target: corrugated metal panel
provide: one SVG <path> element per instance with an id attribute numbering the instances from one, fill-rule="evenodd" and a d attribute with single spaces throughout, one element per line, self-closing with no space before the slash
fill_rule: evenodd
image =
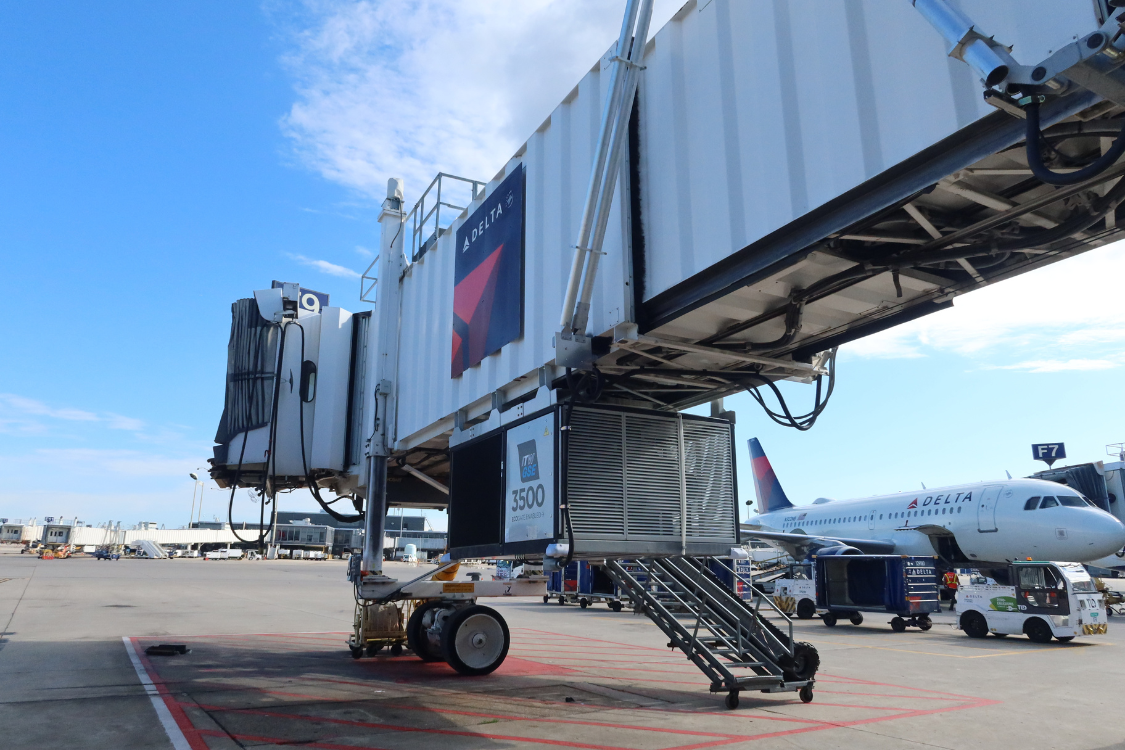
<path id="1" fill-rule="evenodd" d="M 455 379 L 450 376 L 455 231 L 482 201 L 475 201 L 422 259 L 410 268 L 403 285 L 397 440 L 402 440 L 552 362 L 554 355 L 552 335 L 556 329 L 587 186 L 602 108 L 604 80 L 598 68 L 585 76 L 578 86 L 486 188 L 486 196 L 521 161 L 526 168 L 526 195 L 523 336 Z M 621 191 L 617 192 L 603 250 L 609 255 L 601 265 L 598 288 L 592 304 L 590 329 L 601 332 L 629 318 L 631 299 L 626 293 L 620 200 Z"/>
<path id="2" fill-rule="evenodd" d="M 643 299 L 649 302 L 775 231 L 937 143 L 996 110 L 983 103 L 980 86 L 964 63 L 948 59 L 940 37 L 906 0 L 715 0 L 687 4 L 649 43 L 640 90 L 640 204 L 645 247 Z M 552 339 L 573 252 L 602 107 L 604 82 L 600 65 L 590 72 L 488 185 L 490 191 L 520 162 L 527 172 L 523 336 L 457 378 L 450 377 L 455 232 L 476 202 L 404 276 L 401 307 L 401 343 L 395 440 L 399 448 L 417 445 L 452 428 L 457 410 L 488 411 L 494 391 L 503 391 L 503 400 L 537 383 L 535 370 L 554 362 Z M 1013 45 L 1021 62 L 1039 62 L 1055 49 L 1097 26 L 1091 1 L 965 0 L 958 4 L 988 32 Z M 779 305 L 788 293 L 851 264 L 819 251 L 757 286 L 748 287 L 665 324 L 655 333 L 695 342 Z M 807 305 L 801 340 L 838 331 L 860 319 L 880 317 L 917 299 L 934 297 L 942 281 L 903 272 L 900 291 L 887 273 Z M 618 188 L 588 330 L 600 334 L 633 317 L 629 256 Z M 781 318 L 757 326 L 741 340 L 768 341 L 783 330 Z"/>
<path id="3" fill-rule="evenodd" d="M 689 12 L 681 12 L 657 34 L 645 56 L 646 71 L 641 81 L 643 210 L 647 258 L 643 294 L 649 299 L 976 120 L 994 110 L 983 101 L 982 90 L 966 65 L 946 57 L 943 41 L 907 0 L 715 0 Z M 966 0 L 957 4 L 992 35 L 1015 46 L 1012 54 L 1023 63 L 1032 63 L 1097 27 L 1092 3 L 1019 0 Z"/>

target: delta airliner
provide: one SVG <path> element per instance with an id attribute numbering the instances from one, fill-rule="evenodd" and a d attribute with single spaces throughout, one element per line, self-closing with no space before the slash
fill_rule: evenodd
<path id="1" fill-rule="evenodd" d="M 1067 486 L 1043 480 L 1023 479 L 978 483 L 866 498 L 836 501 L 820 498 L 810 505 L 794 506 L 785 494 L 757 438 L 749 440 L 753 478 L 757 495 L 759 514 L 742 527 L 742 537 L 767 540 L 783 547 L 798 560 L 811 553 L 842 553 L 850 548 L 872 554 L 939 555 L 948 566 L 1002 567 L 1012 560 L 1034 559 L 1079 562 L 1092 562 L 1125 548 L 1125 524 Z"/>

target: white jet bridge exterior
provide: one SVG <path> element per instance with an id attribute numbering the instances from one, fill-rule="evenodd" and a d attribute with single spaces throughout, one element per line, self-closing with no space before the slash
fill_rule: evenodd
<path id="1" fill-rule="evenodd" d="M 630 556 L 637 540 L 662 546 L 645 554 L 687 554 L 692 510 L 738 500 L 718 486 L 688 489 L 702 475 L 735 471 L 720 438 L 703 453 L 689 444 L 683 409 L 712 402 L 713 430 L 731 429 L 721 398 L 747 389 L 782 424 L 808 430 L 829 401 L 838 345 L 949 307 L 962 294 L 1117 240 L 1125 153 L 1125 11 L 1104 0 L 773 0 L 690 0 L 649 39 L 650 0 L 628 0 L 621 36 L 490 181 L 469 180 L 473 200 L 462 210 L 441 198 L 460 179 L 441 174 L 412 211 L 406 211 L 402 181 L 391 179 L 381 215 L 381 254 L 364 275 L 361 297 L 375 306 L 361 314 L 315 304 L 293 283 L 235 303 L 225 409 L 211 474 L 223 486 L 253 486 L 268 503 L 279 489 L 307 487 L 333 512 L 321 489 L 352 499 L 345 514 L 365 514 L 368 534 L 356 591 L 373 600 L 405 590 L 380 575 L 383 518 L 398 486 L 400 499 L 423 487 L 448 498 L 453 522 L 460 500 L 455 457 L 490 441 L 478 483 L 495 497 L 488 533 L 509 543 L 505 503 L 525 512 L 528 493 L 511 495 L 513 477 L 552 475 L 544 527 L 521 531 L 528 546 L 487 548 L 504 555 L 571 559 L 583 551 L 606 558 Z M 629 445 L 628 425 L 602 445 L 569 443 L 572 416 L 585 408 L 674 421 L 662 446 L 673 475 L 653 498 L 668 502 L 661 531 L 642 541 L 625 533 L 574 533 L 586 499 L 569 491 L 576 472 L 611 477 L 617 500 L 598 497 L 628 517 L 650 499 L 630 490 L 630 452 L 615 469 L 570 454 L 605 457 Z M 773 386 L 778 379 L 810 383 L 810 412 L 793 414 Z M 506 238 L 492 254 L 467 263 L 490 226 Z M 538 449 L 522 431 L 533 423 L 550 450 Z M 736 526 L 729 539 L 711 530 L 708 544 L 738 542 Z"/>

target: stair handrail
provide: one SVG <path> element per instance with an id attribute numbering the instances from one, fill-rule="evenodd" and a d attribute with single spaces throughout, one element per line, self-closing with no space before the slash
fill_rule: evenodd
<path id="1" fill-rule="evenodd" d="M 709 558 L 729 572 L 739 581 L 750 586 L 751 590 L 759 601 L 759 607 L 762 600 L 772 609 L 784 619 L 788 626 L 789 636 L 788 650 L 792 656 L 794 652 L 794 631 L 792 618 L 778 607 L 772 600 L 754 586 L 752 576 L 748 580 L 741 575 L 732 567 L 727 565 L 721 560 L 717 558 Z"/>

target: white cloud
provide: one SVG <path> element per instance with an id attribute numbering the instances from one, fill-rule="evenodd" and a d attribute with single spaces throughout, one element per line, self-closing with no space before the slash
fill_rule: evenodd
<path id="1" fill-rule="evenodd" d="M 1068 360 L 1032 360 L 1010 365 L 996 366 L 991 366 L 986 369 L 1023 370 L 1034 373 L 1040 373 L 1070 371 L 1084 371 L 1112 369 L 1118 367 L 1119 363 L 1101 359 L 1070 359 Z"/>
<path id="2" fill-rule="evenodd" d="M 490 179 L 617 38 L 624 7 L 624 0 L 531 0 L 496 2 L 432 0 L 410 3 L 334 0 L 305 0 L 303 14 L 285 19 L 275 13 L 293 47 L 282 61 L 294 77 L 297 99 L 280 124 L 302 162 L 326 178 L 382 200 L 388 177 L 404 177 L 408 194 L 417 197 L 438 170 L 478 179 Z M 657 0 L 652 26 L 654 32 L 683 4 L 681 0 Z"/>
<path id="3" fill-rule="evenodd" d="M 358 245 L 355 247 L 355 251 L 361 258 L 370 258 L 374 257 L 375 253 L 369 249 L 363 246 Z"/>
<path id="4" fill-rule="evenodd" d="M 1125 336 L 1125 306 L 1119 304 L 1121 281 L 1125 276 L 1125 243 L 1116 243 L 956 298 L 953 309 L 942 311 L 847 345 L 844 350 L 851 355 L 872 358 L 912 358 L 945 351 L 976 359 L 1003 358 L 1008 362 L 992 362 L 993 366 L 1044 372 L 1066 369 L 1102 369 L 1116 365 Z"/>
<path id="5" fill-rule="evenodd" d="M 358 272 L 343 266 L 319 259 L 314 259 L 298 254 L 287 253 L 288 257 L 302 264 L 316 269 L 324 273 L 339 277 L 348 278 L 358 278 L 362 275 Z"/>
<path id="6" fill-rule="evenodd" d="M 71 421 L 99 421 L 99 417 L 94 413 L 80 409 L 52 407 L 40 401 L 11 394 L 0 394 L 0 401 L 6 402 L 9 408 L 27 415 L 40 416 Z"/>
<path id="7" fill-rule="evenodd" d="M 141 420 L 113 413 L 97 413 L 82 409 L 62 406 L 52 406 L 41 401 L 12 394 L 0 394 L 0 432 L 32 434 L 44 434 L 50 431 L 49 420 L 59 420 L 65 422 L 102 424 L 111 429 L 139 432 L 145 429 L 145 423 Z"/>

